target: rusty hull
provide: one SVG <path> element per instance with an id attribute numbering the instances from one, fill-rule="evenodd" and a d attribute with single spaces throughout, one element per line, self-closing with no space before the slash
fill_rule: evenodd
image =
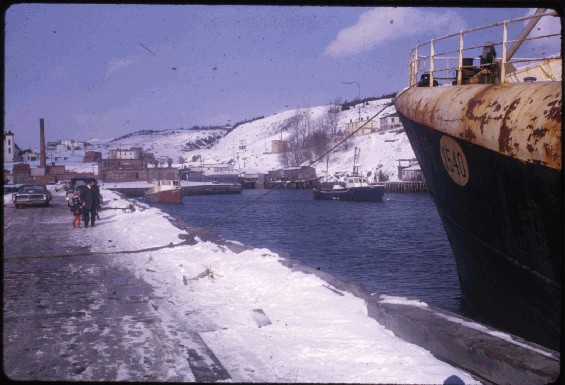
<path id="1" fill-rule="evenodd" d="M 562 83 L 546 82 L 455 86 L 445 87 L 413 87 L 400 92 L 395 101 L 396 109 L 411 120 L 442 132 L 525 162 L 542 164 L 553 169 L 562 170 Z"/>

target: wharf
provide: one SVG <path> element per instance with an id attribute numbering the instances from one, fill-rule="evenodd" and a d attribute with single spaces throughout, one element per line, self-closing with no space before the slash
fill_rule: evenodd
<path id="1" fill-rule="evenodd" d="M 225 184 L 203 183 L 198 183 L 184 184 L 181 182 L 182 195 L 187 196 L 202 195 L 225 194 L 242 194 L 242 188 L 240 184 Z M 111 191 L 117 192 L 128 198 L 136 198 L 143 197 L 146 191 L 147 191 L 153 186 L 149 184 L 142 186 L 138 184 L 129 186 L 125 183 L 119 184 L 106 183 L 103 187 Z"/>
<path id="2" fill-rule="evenodd" d="M 226 194 L 242 194 L 242 186 L 239 184 L 202 184 L 204 185 L 199 185 L 181 186 L 183 195 L 203 195 Z"/>
<path id="3" fill-rule="evenodd" d="M 385 183 L 385 192 L 400 192 L 404 193 L 404 192 L 408 193 L 413 192 L 428 192 L 428 188 L 426 183 L 421 181 L 389 181 Z"/>
<path id="4" fill-rule="evenodd" d="M 3 360 L 5 373 L 13 380 L 69 381 L 84 380 L 109 381 L 155 381 L 210 382 L 234 380 L 235 369 L 230 369 L 213 350 L 201 336 L 209 332 L 211 324 L 215 333 L 229 333 L 244 342 L 248 335 L 238 335 L 232 326 L 214 326 L 212 321 L 205 319 L 218 312 L 233 312 L 237 304 L 233 291 L 227 306 L 218 304 L 209 315 L 199 309 L 182 309 L 179 318 L 172 319 L 165 310 L 180 308 L 167 285 L 153 287 L 142 277 L 156 275 L 152 261 L 168 260 L 167 251 L 176 246 L 171 243 L 167 249 L 152 247 L 149 256 L 139 251 L 143 269 L 128 270 L 131 264 L 116 252 L 110 251 L 91 252 L 92 248 L 113 251 L 111 244 L 121 241 L 119 237 L 108 240 L 95 235 L 118 219 L 114 210 L 135 210 L 130 206 L 108 207 L 101 212 L 100 226 L 87 230 L 70 228 L 71 217 L 62 194 L 55 194 L 51 206 L 46 208 L 16 210 L 12 205 L 4 207 L 5 224 L 4 241 L 4 267 Z M 419 301 L 415 298 L 400 300 L 396 297 L 368 292 L 363 288 L 291 259 L 283 259 L 279 262 L 291 270 L 314 275 L 328 283 L 327 289 L 340 296 L 351 294 L 364 300 L 368 316 L 374 319 L 401 339 L 419 345 L 441 360 L 467 371 L 484 383 L 541 384 L 554 382 L 560 373 L 560 354 Z M 204 241 L 217 245 L 219 254 L 229 249 L 241 253 L 253 247 L 227 241 L 208 232 L 198 235 Z M 246 367 L 245 359 L 235 351 L 233 357 L 240 357 L 242 373 L 252 373 L 258 383 L 265 373 Z M 189 267 L 175 264 L 175 276 L 181 282 L 186 279 L 180 272 Z M 265 317 L 259 317 L 258 326 L 263 333 L 269 333 Z M 127 221 L 133 223 L 145 218 L 142 212 Z M 172 222 L 180 229 L 189 230 L 183 223 Z M 193 244 L 187 235 L 186 244 Z M 127 377 L 122 377 L 127 367 Z"/>

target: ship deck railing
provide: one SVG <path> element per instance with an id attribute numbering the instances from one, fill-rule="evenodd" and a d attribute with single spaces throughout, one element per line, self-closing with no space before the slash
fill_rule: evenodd
<path id="1" fill-rule="evenodd" d="M 524 29 L 522 25 L 526 21 L 531 24 L 551 18 L 559 17 L 556 12 L 543 10 L 531 15 L 512 19 L 443 36 L 421 44 L 411 50 L 410 59 L 409 77 L 408 81 L 409 87 L 420 86 L 435 86 L 440 85 L 438 80 L 450 80 L 442 85 L 458 85 L 465 84 L 465 78 L 484 69 L 491 69 L 493 64 L 498 65 L 499 73 L 489 82 L 503 83 L 509 81 L 506 75 L 518 69 L 516 66 L 524 66 L 536 63 L 559 63 L 559 73 L 561 64 L 561 33 L 553 33 L 531 36 Z M 527 42 L 531 43 L 522 50 L 529 54 L 536 53 L 532 48 L 531 42 L 541 42 L 550 46 L 554 44 L 556 48 L 552 54 L 530 57 L 512 57 Z M 475 66 L 473 62 L 481 60 L 480 54 L 485 47 L 493 45 L 497 53 L 501 51 L 501 56 L 496 56 L 494 62 Z M 480 55 L 470 55 L 471 51 L 478 52 Z M 515 38 L 508 38 L 517 34 Z"/>

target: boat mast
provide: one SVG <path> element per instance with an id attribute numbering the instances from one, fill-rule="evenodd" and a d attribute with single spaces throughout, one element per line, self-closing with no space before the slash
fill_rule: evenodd
<path id="1" fill-rule="evenodd" d="M 352 176 L 359 176 L 359 167 L 358 163 L 359 159 L 360 149 L 361 148 L 355 147 L 354 154 L 353 171 Z"/>

